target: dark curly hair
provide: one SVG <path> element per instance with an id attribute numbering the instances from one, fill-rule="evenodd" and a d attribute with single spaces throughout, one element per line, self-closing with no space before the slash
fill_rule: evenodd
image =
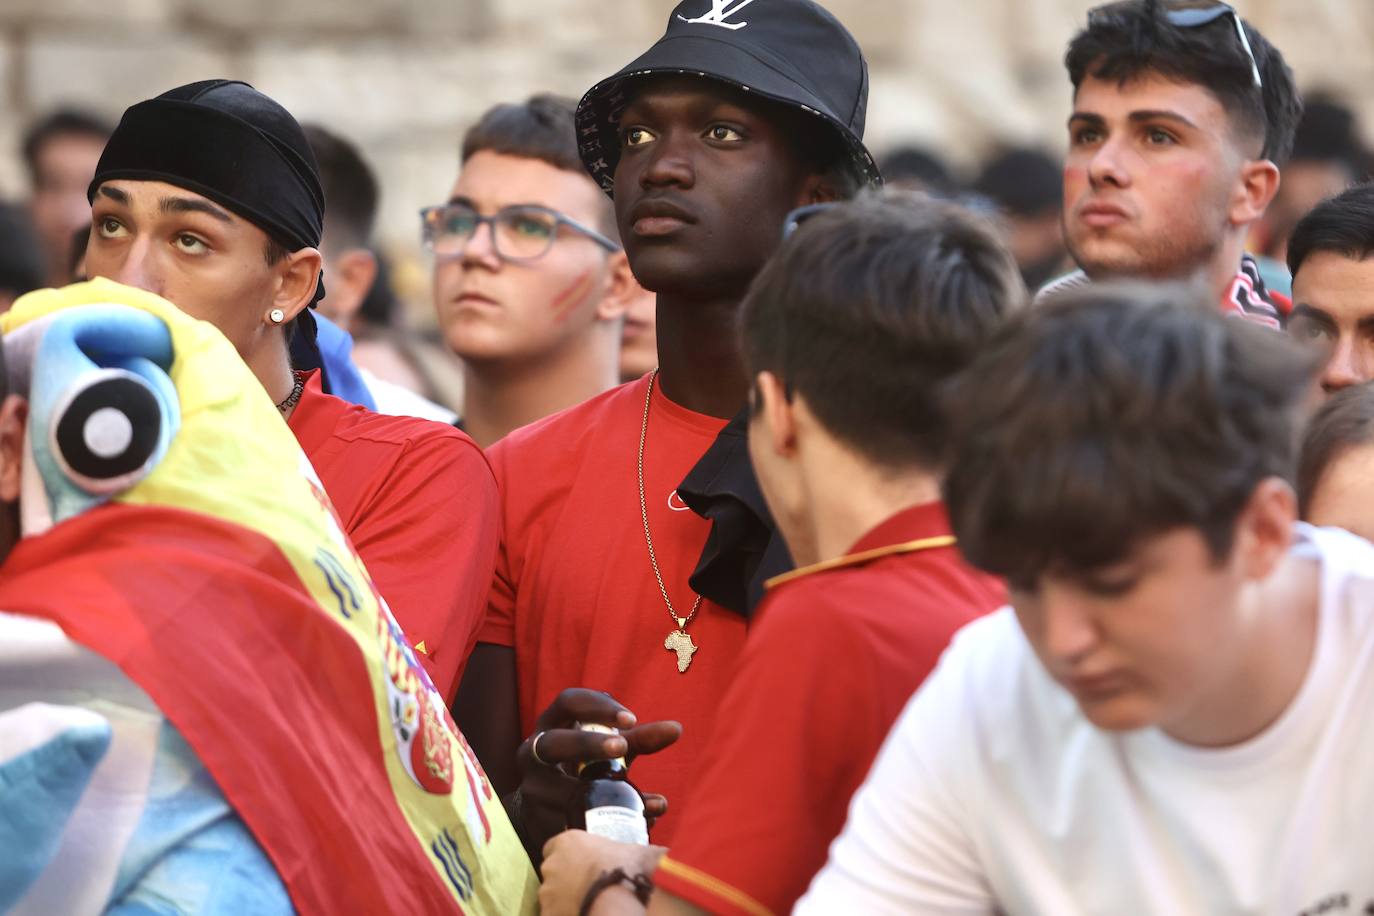
<path id="1" fill-rule="evenodd" d="M 1292 152 L 1296 128 L 1302 114 L 1302 102 L 1291 71 L 1280 53 L 1256 28 L 1241 20 L 1264 86 L 1255 88 L 1250 59 L 1240 42 L 1232 15 L 1224 15 L 1198 27 L 1176 27 L 1167 18 L 1169 11 L 1193 8 L 1198 4 L 1160 0 L 1122 0 L 1090 11 L 1087 26 L 1072 39 L 1064 61 L 1076 92 L 1086 77 L 1123 83 L 1151 72 L 1204 87 L 1219 98 L 1238 130 L 1263 142 L 1261 156 L 1282 167 Z"/>

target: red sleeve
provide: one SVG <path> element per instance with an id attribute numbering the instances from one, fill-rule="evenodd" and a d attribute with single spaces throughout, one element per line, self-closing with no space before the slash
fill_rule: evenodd
<path id="1" fill-rule="evenodd" d="M 1268 295 L 1275 306 L 1285 320 L 1290 317 L 1293 310 L 1292 298 L 1280 292 L 1272 290 L 1267 290 Z"/>
<path id="2" fill-rule="evenodd" d="M 512 522 L 509 513 L 507 478 L 507 449 L 498 442 L 488 453 L 497 482 L 502 520 L 502 535 L 496 557 L 494 573 L 487 598 L 485 618 L 477 637 L 480 642 L 510 647 L 515 646 L 515 630 L 514 626 L 516 595 L 515 578 L 511 571 L 511 557 L 512 541 L 521 526 Z"/>
<path id="3" fill-rule="evenodd" d="M 476 640 L 484 613 L 500 535 L 499 503 L 494 476 L 481 450 L 464 435 L 456 434 L 422 438 L 410 445 L 392 467 L 369 510 L 349 535 L 411 644 L 421 650 L 422 663 L 446 701 L 452 701 L 463 666 Z"/>
<path id="4" fill-rule="evenodd" d="M 842 828 L 850 797 L 871 764 L 871 755 L 854 749 L 880 743 L 882 735 L 868 736 L 878 720 L 853 702 L 868 685 L 836 661 L 848 659 L 860 665 L 864 654 L 856 633 L 844 625 L 843 611 L 822 606 L 819 589 L 793 587 L 769 597 L 748 640 L 740 668 L 720 708 L 721 717 L 712 736 L 708 761 L 693 789 L 688 814 L 654 877 L 657 887 L 713 914 L 789 913 L 825 860 L 829 844 Z"/>

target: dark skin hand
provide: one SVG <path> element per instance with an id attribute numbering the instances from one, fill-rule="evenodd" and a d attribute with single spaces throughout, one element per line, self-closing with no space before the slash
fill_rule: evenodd
<path id="1" fill-rule="evenodd" d="M 640 754 L 656 753 L 673 744 L 682 734 L 681 724 L 669 720 L 637 725 L 633 713 L 604 692 L 572 687 L 561 692 L 537 720 L 534 733 L 521 744 L 514 757 L 521 776 L 518 792 L 504 800 L 533 862 L 538 868 L 546 841 L 567 828 L 567 808 L 572 796 L 582 788 L 579 780 L 567 773 L 578 763 L 624 757 L 629 763 Z M 660 794 L 642 794 L 649 823 L 667 813 L 667 800 Z M 576 723 L 596 723 L 620 729 L 618 736 L 575 729 Z M 534 738 L 538 738 L 539 761 L 534 758 Z"/>
<path id="2" fill-rule="evenodd" d="M 545 842 L 566 828 L 566 810 L 569 798 L 581 783 L 556 765 L 574 766 L 579 762 L 625 756 L 628 762 L 640 754 L 656 752 L 674 743 L 682 733 L 679 723 L 668 721 L 636 726 L 634 715 L 606 693 L 584 689 L 565 689 L 538 718 L 534 732 L 521 743 L 513 649 L 492 644 L 478 644 L 469 660 L 453 711 L 456 721 L 510 815 L 535 865 L 540 863 Z M 643 794 L 646 816 L 651 822 L 667 812 L 667 800 L 659 794 Z M 578 722 L 609 725 L 621 729 L 620 737 L 571 729 Z M 533 738 L 543 732 L 539 745 L 540 758 L 553 766 L 541 765 L 532 755 Z"/>

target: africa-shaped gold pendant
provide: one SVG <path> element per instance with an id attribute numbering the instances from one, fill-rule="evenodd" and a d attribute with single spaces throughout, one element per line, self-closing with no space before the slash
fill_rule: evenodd
<path id="1" fill-rule="evenodd" d="M 663 644 L 665 649 L 675 652 L 677 656 L 677 665 L 679 673 L 685 673 L 691 663 L 693 654 L 698 650 L 691 637 L 684 629 L 679 628 L 671 632 L 665 639 Z"/>

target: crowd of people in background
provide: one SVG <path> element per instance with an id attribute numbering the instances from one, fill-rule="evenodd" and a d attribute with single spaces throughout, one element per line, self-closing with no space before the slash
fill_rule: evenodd
<path id="1" fill-rule="evenodd" d="M 1374 694 L 1374 516 L 1374 165 L 1353 112 L 1335 96 L 1301 91 L 1277 44 L 1224 2 L 1122 0 L 1092 9 L 1066 48 L 1067 152 L 1001 147 L 965 174 L 918 146 L 873 155 L 863 139 L 870 80 L 862 49 L 838 19 L 814 0 L 681 0 L 652 47 L 575 98 L 549 93 L 502 101 L 465 128 L 452 177 L 417 214 L 415 250 L 383 249 L 375 225 L 383 187 L 343 124 L 307 124 L 247 82 L 209 78 L 134 101 L 115 123 L 72 109 L 42 117 L 23 138 L 30 197 L 0 209 L 0 912 L 170 913 L 407 912 L 532 913 L 1374 913 L 1372 734 L 1359 723 Z M 637 801 L 606 822 L 581 811 L 585 773 L 629 763 Z M 431 323 L 392 291 L 388 265 L 422 250 L 432 269 Z"/>

